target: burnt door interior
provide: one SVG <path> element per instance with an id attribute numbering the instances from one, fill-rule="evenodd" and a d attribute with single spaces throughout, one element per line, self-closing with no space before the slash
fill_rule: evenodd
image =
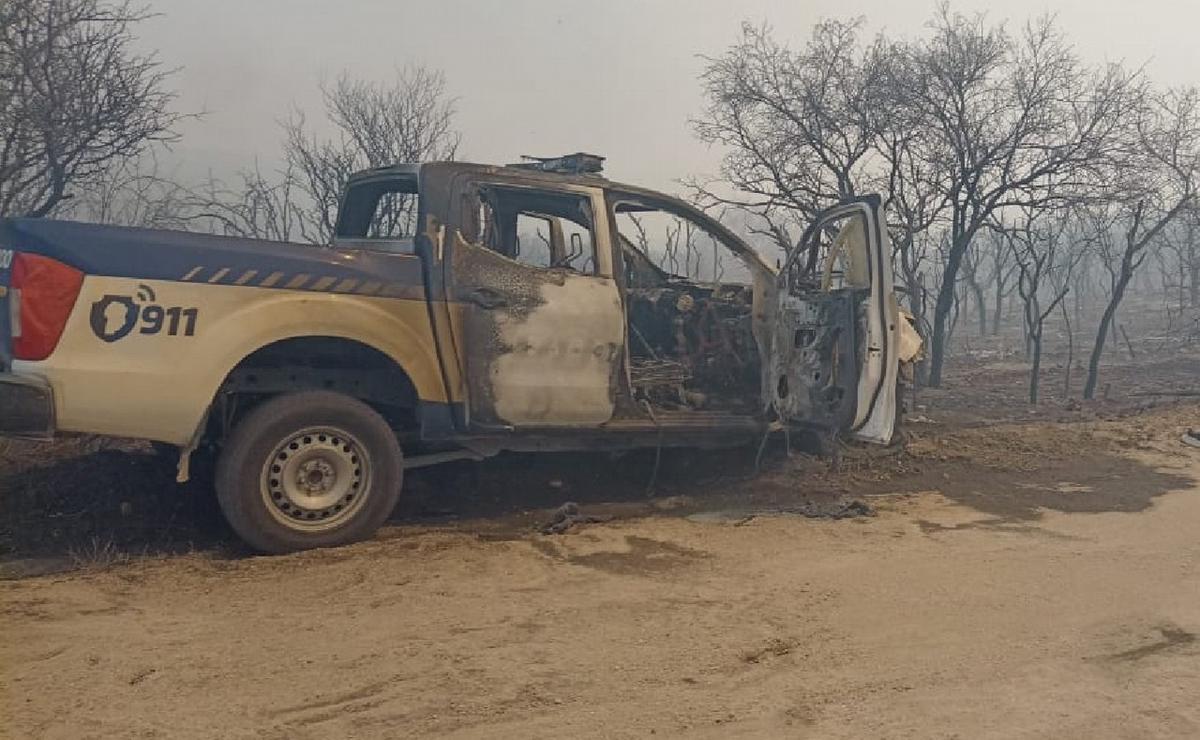
<path id="1" fill-rule="evenodd" d="M 845 202 L 818 215 L 795 250 L 790 253 L 780 273 L 770 372 L 774 407 L 781 418 L 829 430 L 847 432 L 878 443 L 890 440 L 895 421 L 897 308 L 892 290 L 890 245 L 884 233 L 878 196 L 870 196 Z"/>
<path id="2" fill-rule="evenodd" d="M 630 389 L 638 406 L 651 408 L 657 418 L 678 418 L 682 415 L 752 416 L 762 412 L 761 355 L 754 322 L 754 274 L 715 232 L 716 228 L 692 214 L 651 198 L 615 195 L 611 206 L 621 251 L 628 323 Z"/>

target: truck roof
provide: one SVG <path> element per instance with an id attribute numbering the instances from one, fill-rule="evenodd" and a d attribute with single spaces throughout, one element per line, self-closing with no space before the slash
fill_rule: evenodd
<path id="1" fill-rule="evenodd" d="M 437 161 L 421 163 L 400 163 L 363 170 L 352 174 L 347 181 L 347 187 L 370 182 L 398 178 L 408 178 L 415 175 L 420 176 L 422 170 L 436 168 L 448 173 L 457 172 L 505 173 L 556 183 L 574 183 L 594 185 L 600 182 L 613 184 L 601 175 L 594 173 L 569 173 L 539 170 L 522 166 L 518 164 L 502 165 L 456 161 Z"/>
<path id="2" fill-rule="evenodd" d="M 432 178 L 444 187 L 459 173 L 472 173 L 520 178 L 529 183 L 543 183 L 548 186 L 571 184 L 604 188 L 664 203 L 669 203 L 681 211 L 699 212 L 694 206 L 679 198 L 656 190 L 609 180 L 597 172 L 573 172 L 547 171 L 537 167 L 536 162 L 553 163 L 575 157 L 600 157 L 579 153 L 550 160 L 535 159 L 535 163 L 500 165 L 453 161 L 439 161 L 420 163 L 401 163 L 359 171 L 347 179 L 346 194 L 357 186 L 374 182 L 381 183 L 394 179 Z M 714 230 L 730 249 L 769 271 L 770 267 L 763 261 L 762 257 L 718 220 L 706 217 Z"/>
<path id="3" fill-rule="evenodd" d="M 524 161 L 500 166 L 506 169 L 519 170 L 523 175 L 531 172 L 553 175 L 560 181 L 576 176 L 592 182 L 601 177 L 605 157 L 583 152 L 576 152 L 571 154 L 554 157 L 542 157 L 522 155 Z M 347 184 L 354 184 L 396 177 L 405 178 L 418 175 L 423 167 L 433 163 L 399 163 L 360 171 L 351 175 Z M 455 169 L 467 170 L 472 169 L 494 169 L 497 165 L 440 161 L 438 165 L 450 165 Z"/>
<path id="4" fill-rule="evenodd" d="M 598 186 L 644 197 L 676 202 L 682 206 L 691 207 L 687 202 L 675 196 L 645 187 L 614 181 L 594 172 L 572 173 L 534 169 L 522 163 L 502 165 L 456 161 L 433 161 L 422 163 L 400 163 L 358 171 L 349 177 L 346 185 L 347 189 L 358 185 L 392 179 L 408 179 L 414 176 L 420 177 L 430 170 L 439 170 L 438 174 L 447 179 L 455 174 L 470 172 L 482 174 L 500 174 L 548 184 L 574 184 L 594 187 Z"/>

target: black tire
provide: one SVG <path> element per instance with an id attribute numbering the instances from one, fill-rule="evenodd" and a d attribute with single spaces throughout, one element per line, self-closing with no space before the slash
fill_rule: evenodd
<path id="1" fill-rule="evenodd" d="M 248 545 L 262 552 L 277 554 L 306 549 L 337 546 L 369 538 L 393 511 L 402 486 L 402 454 L 395 434 L 380 415 L 358 399 L 328 391 L 303 391 L 271 398 L 250 411 L 226 439 L 217 465 L 215 486 L 222 511 L 232 528 Z"/>

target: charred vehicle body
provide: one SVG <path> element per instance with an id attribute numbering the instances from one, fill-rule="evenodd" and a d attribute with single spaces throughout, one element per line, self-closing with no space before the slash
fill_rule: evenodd
<path id="1" fill-rule="evenodd" d="M 721 223 L 676 198 L 602 178 L 597 156 L 574 155 L 506 167 L 444 162 L 374 169 L 354 175 L 347 186 L 331 247 L 32 219 L 0 221 L 0 374 L 0 434 L 35 437 L 84 433 L 140 438 L 178 447 L 181 480 L 195 451 L 217 453 L 216 492 L 233 529 L 253 546 L 269 553 L 338 544 L 369 536 L 391 513 L 405 468 L 490 455 L 503 450 L 624 449 L 655 446 L 733 446 L 756 440 L 772 429 L 799 427 L 887 444 L 897 425 L 899 375 L 921 345 L 893 296 L 890 250 L 878 197 L 862 197 L 823 212 L 777 270 Z"/>

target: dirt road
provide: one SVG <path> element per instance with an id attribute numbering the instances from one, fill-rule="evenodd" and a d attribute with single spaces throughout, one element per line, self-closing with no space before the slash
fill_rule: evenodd
<path id="1" fill-rule="evenodd" d="M 199 554 L 82 573 L 1 582 L 0 689 L 4 732 L 10 737 L 380 738 L 410 736 L 493 737 L 1198 737 L 1200 722 L 1200 452 L 1177 443 L 1178 430 L 1200 415 L 1196 406 L 1091 424 L 1010 426 L 923 436 L 901 474 L 857 473 L 877 516 L 829 522 L 776 514 L 805 472 L 791 468 L 753 484 L 753 497 L 736 488 L 555 537 L 478 522 L 390 528 L 376 541 L 345 549 L 277 558 L 231 558 Z"/>

